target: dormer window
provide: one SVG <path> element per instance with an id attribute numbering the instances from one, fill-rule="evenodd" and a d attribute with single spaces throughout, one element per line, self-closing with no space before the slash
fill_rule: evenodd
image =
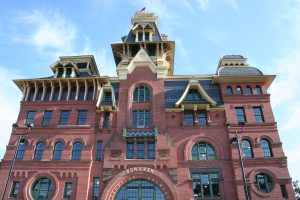
<path id="1" fill-rule="evenodd" d="M 111 92 L 105 92 L 104 95 L 103 101 L 101 101 L 105 104 L 111 104 L 112 102 L 112 96 Z"/>
<path id="2" fill-rule="evenodd" d="M 149 41 L 150 40 L 150 36 L 149 32 L 145 32 L 145 41 Z"/>
<path id="3" fill-rule="evenodd" d="M 63 77 L 62 76 L 64 72 L 63 68 L 58 68 L 57 71 L 58 69 L 57 78 Z"/>
<path id="4" fill-rule="evenodd" d="M 72 73 L 72 68 L 67 68 L 66 71 L 66 75 L 65 76 L 66 78 L 70 78 Z"/>
<path id="5" fill-rule="evenodd" d="M 189 102 L 198 101 L 200 100 L 200 96 L 199 92 L 195 89 L 191 89 L 185 99 L 185 101 Z"/>
<path id="6" fill-rule="evenodd" d="M 143 41 L 143 32 L 138 32 L 137 36 L 138 34 L 138 41 Z"/>

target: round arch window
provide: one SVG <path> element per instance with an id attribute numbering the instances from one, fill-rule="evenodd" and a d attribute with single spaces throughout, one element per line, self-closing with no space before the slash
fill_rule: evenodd
<path id="1" fill-rule="evenodd" d="M 268 193 L 272 191 L 274 187 L 274 184 L 272 180 L 267 174 L 263 173 L 260 173 L 256 175 L 254 179 L 254 184 L 257 190 L 264 193 Z"/>
<path id="2" fill-rule="evenodd" d="M 31 195 L 34 200 L 49 200 L 53 193 L 54 189 L 52 181 L 48 178 L 44 177 L 42 178 L 40 178 L 33 183 L 31 190 Z"/>
<path id="3" fill-rule="evenodd" d="M 114 200 L 121 200 L 125 199 L 132 200 L 130 199 L 139 200 L 150 199 L 161 200 L 165 200 L 165 199 L 164 195 L 159 187 L 153 183 L 148 181 L 142 180 L 134 180 L 136 181 L 129 182 L 124 185 L 118 192 Z"/>

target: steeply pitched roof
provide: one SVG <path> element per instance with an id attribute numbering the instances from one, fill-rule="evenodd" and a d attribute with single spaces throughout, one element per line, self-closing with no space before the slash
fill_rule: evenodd
<path id="1" fill-rule="evenodd" d="M 218 71 L 218 75 L 221 76 L 263 76 L 263 73 L 258 69 L 253 67 L 243 66 L 232 67 L 230 66 L 224 66 L 226 67 L 221 67 Z"/>

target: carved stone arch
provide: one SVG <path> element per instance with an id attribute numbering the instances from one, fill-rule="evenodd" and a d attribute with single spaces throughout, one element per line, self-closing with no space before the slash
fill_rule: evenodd
<path id="1" fill-rule="evenodd" d="M 256 141 L 252 138 L 248 136 L 244 136 L 240 137 L 240 142 L 243 142 L 241 141 L 246 140 L 250 142 L 251 146 L 253 146 L 253 144 L 256 144 Z"/>
<path id="2" fill-rule="evenodd" d="M 223 149 L 220 144 L 217 143 L 214 138 L 210 137 L 211 136 L 202 135 L 199 135 L 189 138 L 185 145 L 184 150 L 184 159 L 187 160 L 192 160 L 192 149 L 194 145 L 200 142 L 206 142 L 211 145 L 214 149 L 216 154 L 217 160 L 219 159 L 223 159 L 222 151 L 223 152 L 224 152 Z"/>
<path id="3" fill-rule="evenodd" d="M 53 184 L 53 192 L 50 198 L 51 199 L 59 199 L 58 195 L 59 181 L 56 176 L 55 174 L 42 172 L 35 171 L 37 172 L 32 173 L 26 180 L 22 191 L 24 196 L 24 199 L 32 199 L 31 194 L 31 188 L 34 183 L 40 178 L 45 177 L 45 178 L 49 178 Z"/>
<path id="4" fill-rule="evenodd" d="M 34 140 L 32 145 L 35 146 L 40 142 L 44 142 L 46 148 L 47 146 L 48 148 L 49 142 L 49 141 L 45 139 L 40 138 L 36 140 Z"/>
<path id="5" fill-rule="evenodd" d="M 257 142 L 259 145 L 262 139 L 265 139 L 269 142 L 270 146 L 273 142 L 274 144 L 274 142 L 271 137 L 270 137 L 266 135 L 261 135 L 261 136 L 257 138 Z"/>
<path id="6" fill-rule="evenodd" d="M 81 142 L 84 148 L 84 146 L 87 146 L 87 144 L 85 140 L 80 138 L 77 138 L 73 140 L 70 142 L 71 147 L 72 145 L 73 147 L 73 144 L 77 142 Z"/>
<path id="7" fill-rule="evenodd" d="M 62 142 L 66 147 L 68 145 L 66 140 L 61 138 L 58 138 L 56 139 L 52 141 L 51 141 L 50 145 L 53 149 L 54 147 L 57 142 Z"/>
<path id="8" fill-rule="evenodd" d="M 150 93 L 150 99 L 152 99 L 154 97 L 153 92 L 153 88 L 149 82 L 144 81 L 140 81 L 138 82 L 137 82 L 131 85 L 129 89 L 128 93 L 130 96 L 130 98 L 129 98 L 132 103 L 133 101 L 133 95 L 136 88 L 140 86 L 145 86 L 149 89 Z"/>
<path id="9" fill-rule="evenodd" d="M 130 170 L 132 169 L 127 169 L 115 175 L 108 183 L 104 189 L 103 193 L 102 194 L 101 200 L 114 200 L 118 192 L 126 183 L 137 180 L 142 180 L 149 181 L 157 185 L 161 190 L 164 194 L 166 200 L 179 200 L 178 194 L 177 193 L 174 187 L 174 183 L 163 173 L 157 170 L 153 169 L 147 168 L 149 170 L 141 171 L 134 171 L 135 168 L 144 168 L 142 167 L 133 167 L 133 172 L 127 173 L 126 171 Z"/>

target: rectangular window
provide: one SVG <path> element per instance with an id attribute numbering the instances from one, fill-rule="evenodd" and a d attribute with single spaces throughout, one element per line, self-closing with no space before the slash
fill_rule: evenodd
<path id="1" fill-rule="evenodd" d="M 198 121 L 198 125 L 207 125 L 207 121 L 206 112 L 204 111 L 198 111 L 197 114 Z"/>
<path id="2" fill-rule="evenodd" d="M 10 197 L 17 197 L 20 186 L 20 182 L 18 181 L 14 181 L 12 187 L 10 194 Z"/>
<path id="3" fill-rule="evenodd" d="M 151 56 L 156 56 L 156 45 L 154 44 L 149 44 L 147 45 L 148 51 L 148 55 Z"/>
<path id="4" fill-rule="evenodd" d="M 255 119 L 257 123 L 263 123 L 264 121 L 262 110 L 263 109 L 259 106 L 255 107 L 253 107 L 253 112 Z"/>
<path id="5" fill-rule="evenodd" d="M 93 199 L 98 199 L 99 197 L 99 177 L 94 177 L 93 182 Z"/>
<path id="6" fill-rule="evenodd" d="M 150 127 L 150 111 L 148 110 L 135 110 L 133 111 L 132 112 L 132 126 L 135 127 L 142 128 L 146 127 Z"/>
<path id="7" fill-rule="evenodd" d="M 237 120 L 238 123 L 245 122 L 246 122 L 245 112 L 243 107 L 235 107 L 236 116 Z"/>
<path id="8" fill-rule="evenodd" d="M 282 197 L 286 199 L 288 199 L 288 193 L 286 187 L 286 185 L 280 185 Z"/>
<path id="9" fill-rule="evenodd" d="M 149 32 L 145 32 L 145 41 L 149 41 L 150 40 L 150 36 Z"/>
<path id="10" fill-rule="evenodd" d="M 78 112 L 77 121 L 77 125 L 86 125 L 87 110 L 79 110 Z"/>
<path id="11" fill-rule="evenodd" d="M 194 197 L 206 198 L 207 197 L 218 197 L 220 196 L 219 179 L 219 174 L 217 173 L 192 173 Z"/>
<path id="12" fill-rule="evenodd" d="M 138 41 L 142 41 L 143 39 L 143 33 L 142 32 L 138 32 Z"/>
<path id="13" fill-rule="evenodd" d="M 104 112 L 104 114 L 103 118 L 104 116 L 103 121 L 103 126 L 104 128 L 108 128 L 109 126 L 109 124 L 110 112 Z"/>
<path id="14" fill-rule="evenodd" d="M 42 122 L 42 126 L 49 126 L 51 122 L 52 115 L 52 111 L 45 111 L 44 114 Z"/>
<path id="15" fill-rule="evenodd" d="M 68 110 L 62 110 L 61 113 L 60 118 L 59 125 L 68 125 L 69 121 L 69 117 L 70 111 Z"/>
<path id="16" fill-rule="evenodd" d="M 64 192 L 64 196 L 62 196 L 66 199 L 71 199 L 72 196 L 73 184 L 72 182 L 66 182 L 65 185 Z"/>
<path id="17" fill-rule="evenodd" d="M 193 111 L 184 111 L 184 124 L 187 125 L 194 125 L 194 116 Z"/>
<path id="18" fill-rule="evenodd" d="M 96 160 L 102 160 L 102 144 L 103 144 L 100 140 L 99 142 L 98 140 L 97 145 Z"/>
<path id="19" fill-rule="evenodd" d="M 72 68 L 67 68 L 66 71 L 66 75 L 65 76 L 66 78 L 70 78 L 72 73 Z"/>
<path id="20" fill-rule="evenodd" d="M 112 104 L 112 93 L 110 92 L 106 92 L 105 91 L 104 96 L 102 103 L 103 104 L 107 105 Z"/>
<path id="21" fill-rule="evenodd" d="M 33 124 L 35 115 L 36 113 L 36 111 L 28 111 L 27 114 L 25 124 L 28 125 Z"/>
<path id="22" fill-rule="evenodd" d="M 64 69 L 62 68 L 58 68 L 57 71 L 58 69 L 57 77 L 62 77 L 63 73 L 64 73 Z"/>
<path id="23" fill-rule="evenodd" d="M 155 159 L 155 143 L 153 142 L 149 142 L 148 145 L 148 159 Z"/>
<path id="24" fill-rule="evenodd" d="M 137 146 L 137 159 L 144 159 L 145 157 L 145 144 L 143 143 L 138 143 Z"/>
<path id="25" fill-rule="evenodd" d="M 126 159 L 133 159 L 134 157 L 134 144 L 132 143 L 127 143 L 126 146 Z"/>

